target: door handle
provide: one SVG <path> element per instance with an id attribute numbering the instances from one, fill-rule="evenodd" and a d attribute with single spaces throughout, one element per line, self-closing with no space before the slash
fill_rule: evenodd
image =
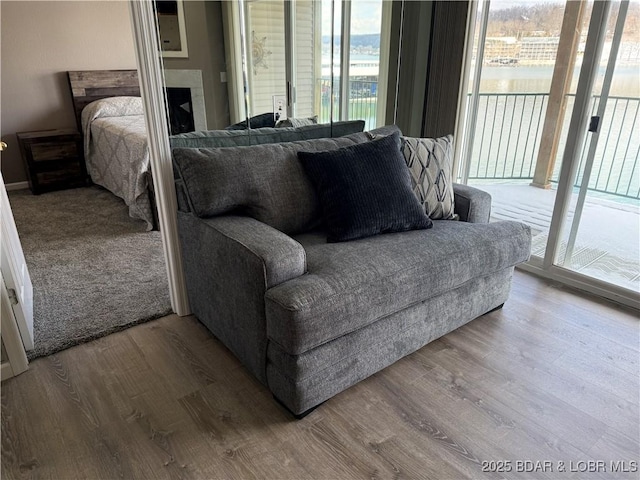
<path id="1" fill-rule="evenodd" d="M 5 142 L 1 141 L 0 142 L 0 152 L 3 151 L 8 148 L 8 146 Z"/>

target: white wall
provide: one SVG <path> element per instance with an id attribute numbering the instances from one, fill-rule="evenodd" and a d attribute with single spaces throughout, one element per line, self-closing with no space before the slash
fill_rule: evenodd
<path id="1" fill-rule="evenodd" d="M 72 70 L 112 69 L 136 69 L 136 63 L 128 5 L 125 1 L 0 1 L 1 48 L 0 99 L 1 116 L 0 133 L 2 140 L 9 144 L 9 149 L 2 154 L 2 174 L 7 184 L 27 180 L 15 137 L 15 132 L 56 128 L 75 127 L 72 102 L 65 71 Z"/>

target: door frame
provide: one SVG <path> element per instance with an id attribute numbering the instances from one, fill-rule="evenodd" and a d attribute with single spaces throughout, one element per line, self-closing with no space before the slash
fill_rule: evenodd
<path id="1" fill-rule="evenodd" d="M 22 341 L 21 335 L 16 322 L 4 278 L 0 271 L 0 329 L 2 333 L 1 338 L 6 352 L 7 358 L 0 366 L 0 382 L 7 379 L 20 374 L 28 369 L 28 361 Z"/>
<path id="2" fill-rule="evenodd" d="M 0 195 L 0 265 L 7 290 L 15 296 L 12 302 L 12 311 L 24 345 L 24 349 L 29 350 L 34 349 L 33 287 L 20 240 L 2 175 L 0 173 L 0 183 L 2 183 Z"/>
<path id="3" fill-rule="evenodd" d="M 28 359 L 25 352 L 34 348 L 33 325 L 33 290 L 30 277 L 18 235 L 2 175 L 0 173 L 0 225 L 0 254 L 2 258 L 2 268 L 0 268 L 0 325 L 1 339 L 6 357 L 0 365 L 0 382 L 28 370 Z M 2 143 L 0 150 L 7 147 Z M 13 296 L 8 292 L 12 289 Z M 20 285 L 15 283 L 17 278 Z"/>
<path id="4" fill-rule="evenodd" d="M 181 316 L 190 314 L 177 227 L 177 202 L 174 184 L 171 150 L 167 133 L 169 131 L 166 116 L 163 70 L 156 28 L 156 21 L 152 1 L 129 0 L 129 3 L 141 93 L 147 130 L 147 139 L 160 229 L 167 272 L 171 303 L 174 312 Z"/>

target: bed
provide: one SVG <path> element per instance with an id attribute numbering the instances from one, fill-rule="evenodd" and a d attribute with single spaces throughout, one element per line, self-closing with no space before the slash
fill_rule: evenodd
<path id="1" fill-rule="evenodd" d="M 153 194 L 149 155 L 143 109 L 136 70 L 101 70 L 97 71 L 67 71 L 72 95 L 77 124 L 84 137 L 84 147 L 86 167 L 93 183 L 102 186 L 124 200 L 129 209 L 130 217 L 146 221 L 148 231 L 157 227 L 157 219 Z"/>

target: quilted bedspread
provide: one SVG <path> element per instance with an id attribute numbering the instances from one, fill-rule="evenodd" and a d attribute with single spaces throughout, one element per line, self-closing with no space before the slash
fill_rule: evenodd
<path id="1" fill-rule="evenodd" d="M 153 215 L 149 197 L 151 183 L 150 164 L 146 130 L 140 97 L 112 97 L 91 103 L 82 111 L 82 124 L 85 139 L 84 143 L 85 159 L 88 173 L 95 184 L 102 186 L 124 200 L 129 209 L 129 215 L 133 218 L 144 220 L 149 231 L 153 228 Z"/>

